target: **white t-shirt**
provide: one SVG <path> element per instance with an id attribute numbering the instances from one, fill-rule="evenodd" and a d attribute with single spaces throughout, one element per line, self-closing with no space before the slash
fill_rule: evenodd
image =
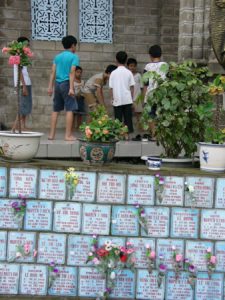
<path id="1" fill-rule="evenodd" d="M 119 66 L 118 68 L 111 73 L 109 80 L 109 87 L 112 88 L 113 96 L 113 106 L 119 106 L 123 105 L 132 104 L 133 102 L 130 87 L 135 85 L 135 83 L 133 75 L 131 71 L 129 70 L 124 66 Z"/>
<path id="2" fill-rule="evenodd" d="M 167 63 L 163 62 L 152 62 L 150 63 L 149 63 L 145 66 L 144 71 L 148 72 L 149 71 L 154 71 L 160 75 L 163 80 L 166 78 L 166 73 L 161 71 L 160 69 L 162 65 L 167 65 Z M 149 79 L 149 83 L 147 89 L 147 90 L 144 101 L 146 103 L 148 93 L 153 90 L 157 87 L 157 82 L 152 79 Z"/>
<path id="3" fill-rule="evenodd" d="M 30 86 L 31 84 L 31 80 L 26 66 L 25 66 L 23 67 L 22 68 L 22 72 L 25 84 L 25 85 Z M 18 65 L 14 65 L 14 84 L 15 88 L 17 86 L 18 72 Z M 22 82 L 19 83 L 22 85 Z"/>

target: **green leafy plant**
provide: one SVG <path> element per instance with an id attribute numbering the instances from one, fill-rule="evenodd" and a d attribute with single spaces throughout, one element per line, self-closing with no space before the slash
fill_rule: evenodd
<path id="1" fill-rule="evenodd" d="M 80 130 L 84 133 L 84 139 L 88 141 L 95 142 L 104 142 L 115 141 L 119 140 L 124 139 L 128 132 L 127 126 L 124 126 L 119 120 L 115 120 L 109 117 L 104 106 L 103 105 L 99 105 L 94 112 L 90 112 L 90 116 L 91 118 L 90 122 L 86 123 L 84 123 L 80 126 Z"/>
<path id="2" fill-rule="evenodd" d="M 158 144 L 162 145 L 165 151 L 166 157 L 177 158 L 183 149 L 185 157 L 192 157 L 197 148 L 196 143 L 200 141 L 204 140 L 206 129 L 212 124 L 213 118 L 213 109 L 214 105 L 209 90 L 208 80 L 211 75 L 206 67 L 199 67 L 194 63 L 189 61 L 178 64 L 173 62 L 168 65 L 167 80 L 162 80 L 160 76 L 154 72 L 148 72 L 144 74 L 143 80 L 146 81 L 150 78 L 156 81 L 156 88 L 149 93 L 146 105 L 143 112 L 142 121 L 143 125 L 146 130 L 149 128 L 149 123 L 154 120 L 156 122 L 156 130 L 155 134 Z M 150 114 L 151 108 L 156 106 L 156 115 L 154 119 Z"/>

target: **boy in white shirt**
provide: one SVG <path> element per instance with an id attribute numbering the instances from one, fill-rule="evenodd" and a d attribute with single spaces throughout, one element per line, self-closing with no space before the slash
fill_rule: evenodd
<path id="1" fill-rule="evenodd" d="M 109 79 L 109 85 L 112 99 L 112 103 L 114 108 L 114 114 L 115 118 L 127 125 L 129 133 L 133 133 L 132 110 L 133 98 L 135 81 L 132 72 L 125 67 L 127 60 L 127 52 L 121 51 L 116 54 L 117 65 L 117 69 L 112 72 Z"/>

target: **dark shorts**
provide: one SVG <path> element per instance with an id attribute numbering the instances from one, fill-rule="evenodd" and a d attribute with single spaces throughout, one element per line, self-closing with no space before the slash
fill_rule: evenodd
<path id="1" fill-rule="evenodd" d="M 81 96 L 76 96 L 76 98 L 78 106 L 78 110 L 74 112 L 77 114 L 84 114 L 86 113 L 85 104 L 84 97 L 80 95 Z"/>
<path id="2" fill-rule="evenodd" d="M 32 108 L 32 87 L 30 86 L 26 86 L 28 93 L 28 95 L 27 96 L 23 96 L 22 93 L 22 88 L 21 86 L 20 95 L 20 113 L 22 116 L 26 116 L 30 114 L 31 114 Z"/>
<path id="3" fill-rule="evenodd" d="M 59 112 L 65 109 L 67 111 L 77 111 L 78 107 L 76 99 L 73 97 L 68 95 L 69 91 L 69 81 L 65 81 L 60 83 L 56 82 L 55 84 L 55 88 L 53 102 L 53 111 L 55 112 Z"/>

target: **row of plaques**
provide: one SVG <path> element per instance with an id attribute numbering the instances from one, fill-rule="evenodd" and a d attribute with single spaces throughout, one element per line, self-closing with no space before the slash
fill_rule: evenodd
<path id="1" fill-rule="evenodd" d="M 7 231 L 0 231 L 0 261 L 6 261 L 11 262 L 15 261 L 17 250 L 17 246 L 22 246 L 26 244 L 30 244 L 30 255 L 16 259 L 17 262 L 34 262 L 47 264 L 53 261 L 59 264 L 66 264 L 72 266 L 85 266 L 88 254 L 91 248 L 92 236 L 84 235 L 69 235 L 68 237 L 64 234 L 60 234 L 40 233 L 38 237 L 35 232 L 9 232 L 7 237 Z M 214 249 L 214 244 L 209 241 L 199 241 L 187 240 L 187 241 L 176 239 L 158 239 L 156 243 L 154 239 L 148 238 L 133 238 L 113 237 L 109 239 L 117 245 L 124 246 L 126 242 L 131 242 L 135 251 L 135 268 L 147 268 L 148 266 L 146 256 L 146 245 L 150 246 L 152 250 L 156 251 L 157 255 L 161 255 L 168 269 L 173 269 L 173 252 L 172 247 L 175 246 L 179 254 L 181 254 L 187 258 L 196 266 L 199 271 L 207 271 L 206 250 L 209 248 Z M 225 272 L 225 241 L 219 241 L 215 243 L 215 254 L 217 258 L 216 270 L 220 272 Z M 110 237 L 103 236 L 99 238 L 99 245 L 103 245 Z M 37 250 L 37 256 L 33 256 L 34 250 Z M 159 262 L 157 257 L 156 264 L 158 267 Z"/>
<path id="2" fill-rule="evenodd" d="M 145 206 L 145 211 L 148 230 L 148 235 L 139 225 L 137 214 L 137 210 L 135 206 L 91 204 L 85 203 L 84 204 L 72 202 L 55 202 L 53 207 L 53 201 L 28 200 L 24 221 L 24 230 L 48 231 L 63 232 L 106 235 L 110 235 L 133 236 L 139 236 L 160 237 L 185 238 L 198 238 L 199 236 L 204 239 L 223 240 L 225 236 L 225 210 L 219 209 L 195 209 L 187 208 L 149 207 Z M 19 225 L 16 221 L 12 208 L 13 199 L 0 199 L 0 228 L 4 229 L 8 228 L 17 230 Z M 199 223 L 201 215 L 201 225 Z"/>
<path id="3" fill-rule="evenodd" d="M 25 264 L 21 265 L 15 264 L 0 264 L 0 294 L 11 294 L 46 295 L 47 293 L 50 295 L 71 296 L 90 297 L 96 297 L 101 296 L 101 291 L 105 291 L 106 285 L 105 279 L 95 268 L 89 267 L 82 267 L 80 268 L 59 266 L 59 275 L 54 282 L 52 286 L 48 289 L 48 274 L 47 267 L 43 265 L 39 265 Z M 214 273 L 209 281 L 208 273 L 202 272 L 198 273 L 195 292 L 188 283 L 188 273 L 181 272 L 177 280 L 174 272 L 169 271 L 163 280 L 162 285 L 158 288 L 157 279 L 158 274 L 156 270 L 149 274 L 147 270 L 137 270 L 137 272 L 133 272 L 129 270 L 123 270 L 118 275 L 112 292 L 111 297 L 120 299 L 124 298 L 129 299 L 133 299 L 164 300 L 162 299 L 172 300 L 176 299 L 183 300 L 191 300 L 195 299 L 202 300 L 208 299 L 218 300 L 222 300 L 224 292 L 224 276 L 220 273 Z"/>
<path id="4" fill-rule="evenodd" d="M 81 172 L 77 171 L 79 182 L 72 200 L 84 202 L 92 202 L 96 201 L 100 203 L 131 204 L 138 203 L 142 205 L 149 205 L 160 204 L 158 200 L 155 200 L 155 189 L 154 176 L 146 175 L 129 175 L 101 173 L 89 172 Z M 65 171 L 59 170 L 40 170 L 28 168 L 13 168 L 9 169 L 9 191 L 7 194 L 7 168 L 1 166 L 0 171 L 0 197 L 6 197 L 8 194 L 11 199 L 22 195 L 28 198 L 34 198 L 54 200 L 65 200 L 68 198 L 66 189 L 65 176 Z M 214 190 L 216 190 L 215 195 L 215 208 L 225 208 L 225 178 L 219 178 L 217 179 L 205 177 L 187 177 L 165 176 L 164 192 L 162 205 L 171 206 L 192 206 L 189 195 L 185 191 L 185 182 L 189 185 L 193 185 L 195 192 L 195 207 L 212 208 L 214 204 Z"/>

